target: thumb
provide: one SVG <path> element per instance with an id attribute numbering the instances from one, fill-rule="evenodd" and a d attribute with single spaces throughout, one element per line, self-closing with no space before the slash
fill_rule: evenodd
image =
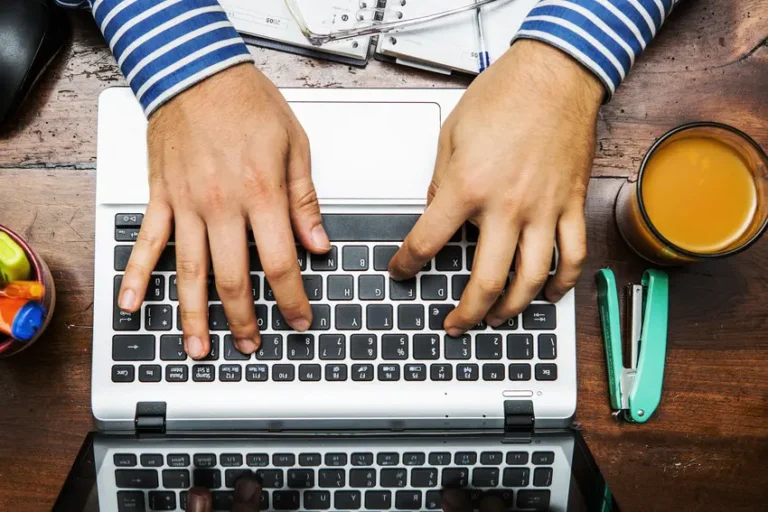
<path id="1" fill-rule="evenodd" d="M 290 216 L 295 235 L 303 246 L 314 253 L 327 253 L 331 247 L 328 237 L 323 227 L 317 196 L 311 176 L 311 162 L 309 144 L 304 134 L 298 143 L 292 143 L 287 179 L 290 208 Z"/>

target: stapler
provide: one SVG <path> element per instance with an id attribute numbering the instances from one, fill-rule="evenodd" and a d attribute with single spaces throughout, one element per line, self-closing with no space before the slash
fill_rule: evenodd
<path id="1" fill-rule="evenodd" d="M 635 284 L 628 287 L 629 348 L 630 352 L 629 367 L 624 366 L 621 328 L 617 287 L 613 272 L 609 269 L 601 269 L 596 276 L 600 314 L 605 346 L 611 405 L 616 415 L 631 422 L 642 423 L 647 422 L 655 411 L 661 400 L 666 351 L 668 318 L 668 275 L 662 271 L 651 269 L 645 271 L 640 285 Z"/>

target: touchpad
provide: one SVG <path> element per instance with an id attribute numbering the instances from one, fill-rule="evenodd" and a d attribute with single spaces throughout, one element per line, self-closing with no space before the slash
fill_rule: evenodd
<path id="1" fill-rule="evenodd" d="M 288 102 L 309 137 L 312 156 L 312 175 L 320 202 L 326 204 L 373 200 L 377 202 L 390 200 L 394 203 L 401 202 L 425 201 L 434 166 L 441 123 L 440 107 L 437 103 L 345 102 Z"/>

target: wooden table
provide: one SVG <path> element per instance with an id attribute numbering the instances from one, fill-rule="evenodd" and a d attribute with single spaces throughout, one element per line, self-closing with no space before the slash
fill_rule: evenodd
<path id="1" fill-rule="evenodd" d="M 663 401 L 654 419 L 644 426 L 618 425 L 611 416 L 607 396 L 604 357 L 592 274 L 601 267 L 613 267 L 621 283 L 637 280 L 646 265 L 621 242 L 612 217 L 613 200 L 621 184 L 636 171 L 643 154 L 656 138 L 674 126 L 694 120 L 712 120 L 736 125 L 768 148 L 768 4 L 763 0 L 701 0 L 682 3 L 611 102 L 601 110 L 598 129 L 598 148 L 588 200 L 589 262 L 577 289 L 579 385 L 578 420 L 611 487 L 624 510 L 764 510 L 768 486 L 768 237 L 735 258 L 672 270 L 669 342 Z M 59 301 L 54 321 L 43 339 L 22 355 L 0 362 L 0 510 L 49 510 L 91 423 L 89 396 L 92 312 L 97 95 L 106 87 L 125 84 L 91 19 L 84 12 L 73 15 L 74 39 L 37 89 L 10 135 L 0 139 L 0 222 L 22 233 L 48 261 L 57 283 Z M 259 67 L 280 86 L 319 87 L 461 87 L 467 83 L 372 61 L 365 71 L 269 51 L 254 50 Z"/>

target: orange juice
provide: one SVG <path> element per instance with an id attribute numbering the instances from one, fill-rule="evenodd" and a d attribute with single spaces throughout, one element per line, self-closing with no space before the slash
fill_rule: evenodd
<path id="1" fill-rule="evenodd" d="M 726 143 L 710 137 L 694 136 L 672 141 L 656 151 L 646 166 L 641 185 L 642 198 L 649 220 L 662 236 L 678 247 L 691 252 L 703 254 L 714 254 L 727 249 L 749 229 L 757 208 L 757 190 L 753 174 L 740 154 Z"/>

